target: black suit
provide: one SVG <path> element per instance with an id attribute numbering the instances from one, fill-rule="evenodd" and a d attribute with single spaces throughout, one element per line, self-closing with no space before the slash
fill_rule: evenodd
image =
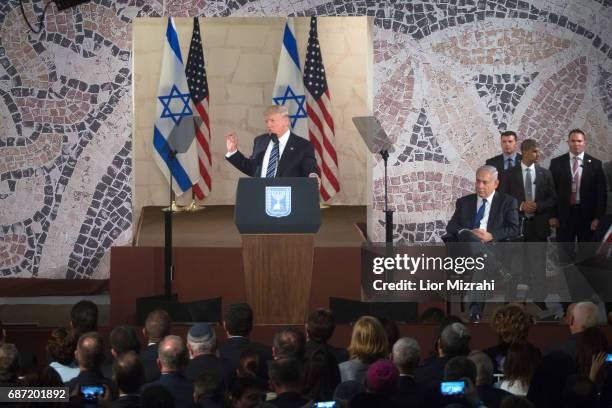
<path id="1" fill-rule="evenodd" d="M 504 169 L 504 158 L 503 154 L 501 154 L 486 160 L 485 164 L 493 166 L 497 169 L 498 173 L 498 180 L 499 178 L 501 183 L 501 181 L 504 174 L 507 170 Z M 517 153 L 514 160 L 513 167 L 515 167 L 519 165 L 523 156 L 519 153 Z"/>
<path id="2" fill-rule="evenodd" d="M 601 161 L 585 153 L 583 158 L 579 189 L 580 201 L 579 205 L 570 205 L 572 174 L 570 163 L 570 154 L 566 153 L 551 160 L 550 168 L 556 188 L 557 196 L 557 204 L 552 216 L 558 218 L 560 225 L 557 235 L 558 242 L 574 242 L 577 238 L 578 242 L 590 242 L 593 238 L 593 233 L 590 229 L 592 220 L 600 218 L 606 212 L 606 184 Z"/>
<path id="3" fill-rule="evenodd" d="M 230 386 L 234 373 L 234 366 L 229 360 L 212 355 L 199 355 L 190 360 L 184 375 L 190 380 L 195 382 L 201 375 L 206 374 L 211 375 L 220 382 L 223 382 L 225 388 Z"/>
<path id="4" fill-rule="evenodd" d="M 447 232 L 461 242 L 465 242 L 464 246 L 457 248 L 461 251 L 460 256 L 479 257 L 483 256 L 487 258 L 483 269 L 474 269 L 472 281 L 481 283 L 487 277 L 492 277 L 494 273 L 502 268 L 497 256 L 489 246 L 482 243 L 471 231 L 475 222 L 478 209 L 478 197 L 475 193 L 457 199 L 455 211 L 446 228 Z M 495 192 L 491 201 L 487 225 L 487 230 L 493 237 L 493 241 L 500 241 L 519 235 L 519 218 L 517 200 L 511 196 L 500 192 Z M 480 291 L 471 291 L 469 295 L 471 300 L 470 305 L 470 315 L 480 315 L 484 308 L 484 299 L 487 293 Z M 453 252 L 452 246 L 449 251 Z"/>
<path id="5" fill-rule="evenodd" d="M 194 405 L 193 399 L 194 387 L 192 382 L 187 379 L 184 375 L 176 372 L 172 372 L 170 373 L 162 374 L 158 380 L 144 386 L 143 390 L 150 386 L 155 386 L 160 385 L 166 388 L 172 395 L 175 403 L 175 407 L 178 408 L 193 407 Z"/>
<path id="6" fill-rule="evenodd" d="M 307 177 L 312 173 L 319 174 L 313 146 L 309 141 L 292 133 L 290 133 L 286 144 L 279 161 L 276 173 L 276 177 Z M 270 133 L 257 136 L 254 140 L 253 153 L 249 158 L 245 157 L 239 150 L 226 159 L 239 170 L 249 176 L 256 177 L 260 177 L 261 175 L 264 156 L 272 137 Z M 267 169 L 263 169 L 264 173 Z"/>
<path id="7" fill-rule="evenodd" d="M 525 242 L 538 242 L 545 243 L 550 233 L 549 219 L 556 204 L 556 195 L 555 186 L 550 171 L 535 164 L 533 178 L 535 178 L 535 194 L 536 212 L 530 216 L 521 210 L 520 214 L 523 222 L 523 232 Z M 518 269 L 514 275 L 516 279 L 508 287 L 509 301 L 513 301 L 518 280 L 518 275 L 527 274 L 530 290 L 536 304 L 545 309 L 544 299 L 546 295 L 545 291 L 546 265 L 546 244 L 541 244 L 523 246 L 517 263 Z M 501 190 L 517 199 L 519 205 L 526 201 L 525 187 L 523 177 L 523 169 L 521 163 L 505 173 Z"/>
<path id="8" fill-rule="evenodd" d="M 112 408 L 140 408 L 140 395 L 129 394 L 121 396 L 116 400 L 112 404 Z"/>
<path id="9" fill-rule="evenodd" d="M 487 231 L 492 234 L 494 240 L 497 241 L 513 237 L 519 235 L 519 226 L 518 207 L 516 199 L 506 194 L 495 192 L 490 208 L 487 226 Z M 471 194 L 466 196 L 459 198 L 456 203 L 455 211 L 446 228 L 446 232 L 457 238 L 459 237 L 459 232 L 464 229 L 471 230 L 475 221 L 477 210 L 477 194 Z"/>
<path id="10" fill-rule="evenodd" d="M 416 382 L 414 377 L 408 375 L 404 376 L 400 376 L 398 380 L 398 385 L 397 392 L 390 397 L 397 406 L 418 408 L 424 406 L 424 390 L 422 386 Z"/>

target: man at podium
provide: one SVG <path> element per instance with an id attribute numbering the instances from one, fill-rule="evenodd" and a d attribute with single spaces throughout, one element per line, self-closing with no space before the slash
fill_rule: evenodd
<path id="1" fill-rule="evenodd" d="M 307 140 L 291 132 L 289 124 L 289 114 L 286 106 L 280 105 L 274 105 L 267 108 L 264 113 L 265 122 L 268 132 L 255 138 L 252 154 L 248 159 L 238 149 L 238 142 L 236 134 L 232 132 L 226 136 L 226 142 L 227 152 L 225 157 L 236 168 L 249 176 L 266 178 L 283 177 L 315 177 L 319 179 L 319 171 L 316 161 L 313 145 Z"/>

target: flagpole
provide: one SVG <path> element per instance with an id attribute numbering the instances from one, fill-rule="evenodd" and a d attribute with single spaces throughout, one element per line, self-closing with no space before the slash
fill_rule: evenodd
<path id="1" fill-rule="evenodd" d="M 197 212 L 206 209 L 205 205 L 200 205 L 196 200 L 195 192 L 194 192 L 192 188 L 192 200 L 190 204 L 185 209 L 185 211 L 190 212 Z"/>

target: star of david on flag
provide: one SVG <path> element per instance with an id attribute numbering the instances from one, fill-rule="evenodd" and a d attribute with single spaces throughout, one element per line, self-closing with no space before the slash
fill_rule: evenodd
<path id="1" fill-rule="evenodd" d="M 285 25 L 283 35 L 283 41 L 280 54 L 275 84 L 273 90 L 273 95 L 272 100 L 274 104 L 287 106 L 289 113 L 291 129 L 294 133 L 302 137 L 307 137 L 307 115 L 305 101 L 305 95 L 302 77 L 295 34 L 293 18 L 288 18 Z"/>
<path id="2" fill-rule="evenodd" d="M 191 189 L 193 184 L 198 181 L 198 166 L 196 146 L 194 142 L 195 132 L 193 117 L 193 107 L 184 69 L 179 42 L 173 19 L 169 17 L 166 32 L 163 52 L 161 73 L 158 88 L 156 108 L 156 118 L 153 133 L 153 152 L 154 160 L 167 180 L 171 183 L 174 193 L 178 196 Z"/>

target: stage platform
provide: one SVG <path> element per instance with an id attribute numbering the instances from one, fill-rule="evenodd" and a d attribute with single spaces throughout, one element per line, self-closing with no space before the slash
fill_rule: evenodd
<path id="1" fill-rule="evenodd" d="M 174 275 L 172 289 L 178 296 L 180 302 L 185 302 L 222 297 L 223 308 L 231 303 L 242 302 L 246 300 L 241 237 L 234 224 L 233 216 L 234 206 L 208 206 L 203 211 L 179 213 L 173 217 L 173 255 Z M 309 310 L 329 306 L 329 297 L 336 297 L 357 300 L 361 300 L 361 246 L 365 239 L 366 206 L 333 206 L 321 210 L 321 229 L 314 237 L 314 260 Z M 135 323 L 135 298 L 163 294 L 164 256 L 164 229 L 162 207 L 144 207 L 132 247 L 112 247 L 111 252 L 111 276 L 110 283 L 111 305 L 111 325 L 123 323 Z"/>

